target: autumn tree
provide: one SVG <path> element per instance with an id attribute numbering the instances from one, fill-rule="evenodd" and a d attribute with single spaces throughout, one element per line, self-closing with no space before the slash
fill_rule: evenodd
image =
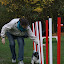
<path id="1" fill-rule="evenodd" d="M 8 8 L 6 8 L 8 12 L 10 12 L 14 13 L 14 17 L 19 17 L 23 16 L 27 18 L 30 22 L 30 23 L 37 20 L 41 20 L 43 24 L 44 23 L 43 25 L 45 25 L 45 21 L 47 19 L 50 17 L 52 17 L 54 19 L 53 22 L 53 32 L 55 32 L 55 29 L 54 29 L 56 25 L 56 20 L 58 16 L 64 16 L 63 12 L 64 14 L 64 2 L 63 4 L 64 1 L 63 0 L 59 1 L 61 0 L 0 0 L 1 4 L 6 6 Z M 45 29 L 45 28 L 44 27 L 44 29 Z"/>

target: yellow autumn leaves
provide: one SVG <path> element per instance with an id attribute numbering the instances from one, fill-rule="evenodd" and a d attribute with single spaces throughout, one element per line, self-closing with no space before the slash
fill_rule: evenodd
<path id="1" fill-rule="evenodd" d="M 33 11 L 39 12 L 43 12 L 42 11 L 44 7 L 44 3 L 45 5 L 49 2 L 55 1 L 53 0 L 25 0 L 23 1 L 27 3 L 27 6 L 29 4 L 34 5 L 36 6 L 31 6 L 35 9 Z M 1 1 L 2 5 L 6 5 L 11 3 L 9 2 L 13 3 L 11 5 L 12 8 L 13 6 L 15 10 L 18 9 L 18 5 L 17 5 L 11 1 L 14 1 L 12 0 L 0 0 L 0 3 Z M 22 0 L 17 1 L 20 2 L 18 1 L 22 2 Z M 15 1 L 17 0 L 13 0 Z M 21 5 L 20 3 L 19 5 Z"/>

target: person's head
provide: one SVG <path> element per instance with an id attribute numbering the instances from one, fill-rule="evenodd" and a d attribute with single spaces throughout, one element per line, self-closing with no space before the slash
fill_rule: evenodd
<path id="1" fill-rule="evenodd" d="M 26 28 L 29 24 L 28 20 L 24 18 L 20 18 L 19 21 L 20 21 L 20 25 L 24 28 Z"/>

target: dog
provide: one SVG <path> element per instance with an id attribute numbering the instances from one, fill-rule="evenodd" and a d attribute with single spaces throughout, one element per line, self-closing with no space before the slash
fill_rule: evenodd
<path id="1" fill-rule="evenodd" d="M 37 52 L 33 52 L 31 62 L 31 64 L 38 64 L 39 62 L 39 53 Z"/>

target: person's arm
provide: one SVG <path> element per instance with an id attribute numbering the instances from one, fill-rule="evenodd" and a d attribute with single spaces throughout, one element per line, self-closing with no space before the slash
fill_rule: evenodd
<path id="1" fill-rule="evenodd" d="M 8 23 L 3 26 L 1 30 L 1 38 L 4 38 L 5 36 L 6 31 L 11 29 L 12 27 L 13 29 L 14 24 L 19 21 L 19 18 L 15 18 L 17 19 L 13 19 Z"/>
<path id="2" fill-rule="evenodd" d="M 13 20 L 10 21 L 10 22 L 6 24 L 2 27 L 1 32 L 2 43 L 5 44 L 5 35 L 6 31 L 11 29 L 12 28 L 14 23 L 13 24 Z"/>
<path id="3" fill-rule="evenodd" d="M 1 38 L 5 38 L 5 34 L 7 30 L 11 29 L 11 26 L 8 24 L 6 24 L 2 27 L 1 32 Z"/>
<path id="4" fill-rule="evenodd" d="M 11 28 L 7 26 L 9 25 L 7 24 L 3 26 L 1 32 L 2 43 L 5 44 L 5 34 L 8 29 L 9 29 Z"/>
<path id="5" fill-rule="evenodd" d="M 28 35 L 30 38 L 31 39 L 37 44 L 38 44 L 38 39 L 34 34 L 29 26 L 28 25 L 27 31 L 28 29 Z M 44 48 L 46 45 L 47 44 L 43 44 Z"/>
<path id="6" fill-rule="evenodd" d="M 5 38 L 5 35 L 6 31 L 10 30 L 12 28 L 13 24 L 14 23 L 10 22 L 6 24 L 2 27 L 1 32 L 1 38 Z"/>
<path id="7" fill-rule="evenodd" d="M 28 35 L 32 41 L 33 40 L 37 45 L 38 43 L 38 39 L 34 34 L 29 26 L 27 28 Z"/>

